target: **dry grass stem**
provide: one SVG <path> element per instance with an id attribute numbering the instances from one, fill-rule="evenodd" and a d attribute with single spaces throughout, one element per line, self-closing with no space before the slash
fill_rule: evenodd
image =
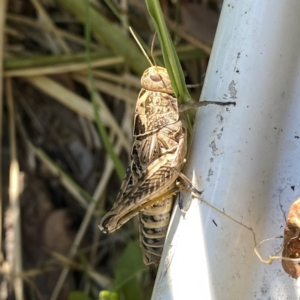
<path id="1" fill-rule="evenodd" d="M 107 185 L 114 168 L 114 167 L 110 159 L 106 163 L 104 171 L 102 177 L 97 186 L 93 195 L 93 199 L 95 199 L 95 202 L 91 202 L 88 207 L 79 229 L 74 240 L 71 250 L 69 254 L 69 258 L 73 258 L 76 253 L 79 246 L 85 233 L 96 206 L 99 200 Z M 59 294 L 63 284 L 69 272 L 69 268 L 64 267 L 59 277 L 56 285 L 51 296 L 50 300 L 56 300 Z M 119 140 L 113 150 L 119 155 L 121 148 L 121 144 Z"/>
<path id="2" fill-rule="evenodd" d="M 92 105 L 89 100 L 85 99 L 57 82 L 50 78 L 41 76 L 36 77 L 29 77 L 25 79 L 36 88 L 72 110 L 76 113 L 85 117 L 90 120 L 94 121 L 94 113 Z M 103 123 L 108 127 L 110 123 L 110 119 L 104 114 L 100 110 L 100 114 Z"/>
<path id="3" fill-rule="evenodd" d="M 137 93 L 128 89 L 129 88 L 124 88 L 120 86 L 117 86 L 104 80 L 100 80 L 94 79 L 94 88 L 98 90 L 114 97 L 118 99 L 124 100 L 133 106 L 135 105 L 137 96 Z M 74 75 L 73 78 L 78 81 L 84 84 L 85 85 L 89 85 L 88 80 L 86 76 Z"/>
<path id="4" fill-rule="evenodd" d="M 16 273 L 22 272 L 22 256 L 21 225 L 21 219 L 19 198 L 20 192 L 20 178 L 19 165 L 17 157 L 16 127 L 15 124 L 15 112 L 13 95 L 12 90 L 12 84 L 11 79 L 6 79 L 6 85 L 7 103 L 9 114 L 10 143 L 10 160 L 9 183 L 9 212 L 12 226 L 13 230 L 13 237 L 11 241 L 14 251 L 13 263 L 12 270 Z M 23 286 L 23 280 L 17 276 L 14 280 L 14 290 L 16 299 L 20 300 L 24 299 Z"/>
<path id="5" fill-rule="evenodd" d="M 48 14 L 39 1 L 40 0 L 30 0 L 33 5 L 37 11 L 41 19 L 41 23 L 45 23 L 51 28 L 55 38 L 55 40 L 54 41 L 52 37 L 48 36 L 49 42 L 52 48 L 54 53 L 60 53 L 61 51 L 58 47 L 57 49 L 57 44 L 59 44 L 61 48 L 65 53 L 69 53 L 70 51 L 68 46 L 64 40 L 63 40 L 59 34 L 57 34 L 56 27 L 53 23 L 51 19 L 48 15 Z"/>
<path id="6" fill-rule="evenodd" d="M 79 71 L 88 69 L 86 62 L 79 62 L 77 63 L 62 64 L 55 66 L 46 66 L 31 68 L 20 69 L 10 70 L 4 71 L 4 77 L 25 77 L 38 76 L 54 74 L 58 74 Z M 124 58 L 117 56 L 116 57 L 108 58 L 98 59 L 91 61 L 91 68 L 111 66 L 120 64 L 124 62 Z"/>
<path id="7" fill-rule="evenodd" d="M 2 170 L 2 144 L 3 130 L 2 126 L 3 122 L 3 59 L 1 59 L 0 72 L 0 126 L 0 147 L 1 151 L 0 162 L 0 170 Z M 6 13 L 6 9 L 7 1 L 5 0 L 0 2 L 0 8 L 0 57 L 4 57 L 4 47 L 5 37 L 4 32 Z M 3 256 L 2 249 L 2 226 L 3 222 L 2 217 L 3 216 L 2 207 L 3 200 L 2 199 L 3 192 L 2 191 L 2 172 L 0 172 L 0 198 L 1 196 L 0 203 L 0 262 L 2 262 L 4 258 Z"/>
<path id="8" fill-rule="evenodd" d="M 50 32 L 54 31 L 55 29 L 56 34 L 63 38 L 67 39 L 80 45 L 85 46 L 85 42 L 84 38 L 81 37 L 66 31 L 59 28 L 55 28 L 49 24 L 47 23 L 41 23 L 36 21 L 36 20 L 23 16 L 12 14 L 7 14 L 7 19 L 11 21 L 13 21 L 19 24 L 25 25 L 40 29 L 41 28 Z M 91 43 L 90 45 L 91 49 L 95 50 L 99 50 L 101 47 L 95 43 Z"/>
<path id="9" fill-rule="evenodd" d="M 80 115 L 94 121 L 94 111 L 91 103 L 79 96 L 77 94 L 49 78 L 40 76 L 41 77 L 29 77 L 25 79 L 32 84 L 32 85 L 53 98 Z M 102 109 L 100 109 L 100 116 L 104 125 L 111 127 L 117 132 L 121 142 L 125 148 L 129 153 L 130 149 L 130 146 L 126 138 L 120 128 L 111 114 L 104 104 L 104 102 L 99 100 Z M 84 80 L 86 84 L 88 84 L 88 80 Z"/>
<path id="10" fill-rule="evenodd" d="M 93 75 L 95 80 L 96 79 L 99 77 L 100 79 L 104 79 L 117 83 L 124 85 L 128 85 L 133 87 L 137 89 L 138 91 L 141 88 L 140 77 L 134 76 L 127 73 L 120 75 L 115 75 L 112 73 L 104 71 L 98 70 L 93 70 Z M 86 71 L 82 72 L 86 77 Z"/>

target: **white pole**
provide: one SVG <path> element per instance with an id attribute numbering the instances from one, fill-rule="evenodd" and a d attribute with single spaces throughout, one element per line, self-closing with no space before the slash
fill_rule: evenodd
<path id="1" fill-rule="evenodd" d="M 238 106 L 226 108 L 212 105 L 201 109 L 197 116 L 195 135 L 185 173 L 203 193 L 204 199 L 240 222 L 253 228 L 257 236 L 257 241 L 282 235 L 285 224 L 285 216 L 291 203 L 300 196 L 300 7 L 300 0 L 253 0 L 249 1 L 235 0 L 225 0 L 223 7 L 202 93 L 201 100 L 213 100 L 236 101 Z M 246 229 L 210 208 L 195 198 L 184 220 L 177 207 L 174 213 L 154 289 L 152 299 L 214 299 L 218 300 L 263 299 L 299 299 L 296 282 L 284 272 L 281 266 L 281 261 L 276 261 L 271 265 L 263 265 L 254 254 L 253 235 Z M 259 250 L 266 260 L 271 253 L 280 255 L 282 239 L 276 239 L 263 244 Z M 184 193 L 183 197 L 186 202 L 190 198 L 190 193 Z"/>

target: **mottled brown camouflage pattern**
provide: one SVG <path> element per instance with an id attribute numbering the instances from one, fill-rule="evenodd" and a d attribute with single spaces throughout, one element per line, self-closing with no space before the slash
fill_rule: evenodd
<path id="1" fill-rule="evenodd" d="M 186 153 L 186 130 L 183 120 L 180 120 L 177 100 L 174 96 L 166 69 L 154 66 L 144 72 L 141 81 L 143 87 L 139 95 L 135 111 L 133 135 L 135 139 L 131 150 L 131 164 L 128 168 L 115 203 L 110 211 L 103 217 L 100 227 L 104 232 L 109 233 L 116 230 L 133 217 L 139 214 L 140 224 L 140 243 L 143 253 L 145 265 L 158 265 L 161 255 L 171 215 L 175 195 L 180 189 L 175 185 L 179 174 L 173 169 L 180 170 Z"/>

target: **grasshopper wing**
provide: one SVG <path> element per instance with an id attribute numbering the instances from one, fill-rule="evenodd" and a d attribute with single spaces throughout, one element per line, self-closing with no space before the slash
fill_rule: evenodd
<path id="1" fill-rule="evenodd" d="M 174 182 L 178 176 L 177 172 L 173 168 L 170 163 L 173 159 L 173 154 L 166 154 L 156 160 L 148 166 L 138 179 L 134 178 L 131 171 L 132 166 L 129 168 L 123 182 L 117 199 L 111 210 L 104 216 L 101 222 L 101 229 L 105 232 L 113 232 L 119 228 L 130 219 L 142 211 L 164 200 L 165 197 L 169 197 L 171 193 L 175 193 L 178 189 L 168 189 Z"/>

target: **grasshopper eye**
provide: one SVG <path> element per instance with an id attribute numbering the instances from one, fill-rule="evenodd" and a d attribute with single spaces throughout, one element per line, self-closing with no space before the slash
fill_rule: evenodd
<path id="1" fill-rule="evenodd" d="M 152 81 L 157 82 L 162 80 L 161 76 L 157 73 L 150 73 L 150 77 Z"/>

